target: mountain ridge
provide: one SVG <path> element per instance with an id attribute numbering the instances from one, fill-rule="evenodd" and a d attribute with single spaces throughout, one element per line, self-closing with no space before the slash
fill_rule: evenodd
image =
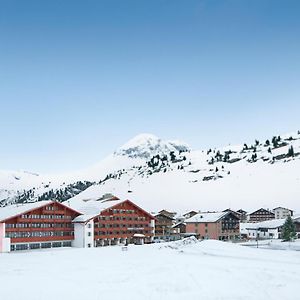
<path id="1" fill-rule="evenodd" d="M 151 210 L 163 208 L 157 206 L 192 209 L 196 208 L 219 209 L 231 206 L 253 208 L 259 204 L 258 198 L 262 196 L 261 205 L 266 206 L 276 203 L 280 205 L 288 205 L 295 209 L 300 210 L 296 202 L 300 194 L 298 165 L 300 170 L 300 131 L 282 136 L 275 136 L 262 142 L 256 141 L 252 144 L 222 147 L 218 149 L 198 150 L 192 150 L 189 146 L 182 142 L 165 141 L 151 134 L 142 134 L 133 138 L 96 165 L 83 171 L 72 174 L 68 177 L 56 176 L 49 177 L 28 172 L 7 174 L 0 170 L 0 205 L 4 205 L 42 200 L 55 199 L 62 201 L 74 201 L 78 199 L 98 197 L 106 193 L 111 193 L 128 198 L 134 198 L 145 207 Z M 274 193 L 270 182 L 276 184 L 279 190 L 280 181 L 287 181 L 285 185 L 289 190 L 286 194 L 287 200 L 282 192 Z M 251 186 L 259 188 L 255 194 L 251 190 Z M 243 194 L 239 186 L 244 186 L 245 190 Z M 253 196 L 253 202 L 248 196 L 249 192 Z M 260 179 L 260 181 L 254 180 L 252 176 Z M 265 187 L 260 184 L 265 181 Z"/>

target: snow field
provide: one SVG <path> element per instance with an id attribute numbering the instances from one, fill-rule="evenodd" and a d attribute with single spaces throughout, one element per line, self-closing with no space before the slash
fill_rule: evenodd
<path id="1" fill-rule="evenodd" d="M 299 299 L 300 265 L 300 252 L 251 248 L 212 240 L 200 242 L 190 241 L 137 246 L 130 245 L 127 251 L 122 251 L 120 246 L 89 249 L 58 249 L 4 254 L 0 255 L 0 278 L 1 286 L 0 293 L 1 299 L 17 300 L 22 299 L 50 300 L 55 299 L 160 299 L 232 299 Z"/>

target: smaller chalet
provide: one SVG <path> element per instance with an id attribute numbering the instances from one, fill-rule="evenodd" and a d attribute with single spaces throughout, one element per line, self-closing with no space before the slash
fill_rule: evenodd
<path id="1" fill-rule="evenodd" d="M 282 229 L 286 219 L 272 219 L 274 220 L 269 220 L 257 223 L 241 223 L 240 226 L 240 233 L 243 238 L 254 239 L 258 240 L 259 239 L 281 239 L 282 233 Z M 297 238 L 300 238 L 300 217 L 296 218 L 292 218 L 295 224 L 296 230 Z"/>
<path id="2" fill-rule="evenodd" d="M 262 208 L 259 209 L 249 214 L 248 215 L 248 222 L 256 223 L 257 222 L 261 222 L 269 220 L 271 220 L 275 219 L 275 215 L 272 211 Z"/>
<path id="3" fill-rule="evenodd" d="M 241 209 L 240 209 L 236 211 L 239 215 L 241 223 L 242 222 L 247 222 L 247 212 L 245 210 Z"/>
<path id="4" fill-rule="evenodd" d="M 206 239 L 226 240 L 239 239 L 239 226 L 240 220 L 235 214 L 230 211 L 225 212 L 213 212 L 199 213 L 189 219 L 185 220 L 186 226 L 186 233 L 193 234 L 199 238 Z"/>
<path id="5" fill-rule="evenodd" d="M 154 240 L 162 240 L 169 241 L 173 239 L 173 235 L 174 231 L 173 226 L 175 224 L 175 220 L 173 216 L 173 214 L 166 214 L 165 211 L 162 211 L 155 215 L 155 236 Z"/>

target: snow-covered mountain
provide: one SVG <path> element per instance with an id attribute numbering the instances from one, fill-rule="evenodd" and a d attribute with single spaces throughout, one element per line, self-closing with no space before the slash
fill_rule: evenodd
<path id="1" fill-rule="evenodd" d="M 286 206 L 300 212 L 300 131 L 282 136 L 275 136 L 265 140 L 236 146 L 228 146 L 218 149 L 211 149 L 199 151 L 190 149 L 185 143 L 174 141 L 165 141 L 151 134 L 140 134 L 122 146 L 109 156 L 91 168 L 76 173 L 57 176 L 50 176 L 19 172 L 0 171 L 0 201 L 1 205 L 17 202 L 28 202 L 55 198 L 61 201 L 76 202 L 85 202 L 99 199 L 106 193 L 111 193 L 121 198 L 130 198 L 148 210 L 155 211 L 165 208 L 182 212 L 186 210 L 216 210 L 228 208 L 250 210 L 261 207 L 272 208 L 276 206 Z"/>

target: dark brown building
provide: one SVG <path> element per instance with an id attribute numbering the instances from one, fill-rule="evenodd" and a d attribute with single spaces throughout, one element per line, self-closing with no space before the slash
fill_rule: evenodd
<path id="1" fill-rule="evenodd" d="M 272 212 L 266 209 L 260 208 L 260 209 L 253 212 L 248 215 L 248 221 L 251 222 L 255 223 L 257 222 L 261 222 L 269 220 L 275 219 L 275 214 Z"/>

